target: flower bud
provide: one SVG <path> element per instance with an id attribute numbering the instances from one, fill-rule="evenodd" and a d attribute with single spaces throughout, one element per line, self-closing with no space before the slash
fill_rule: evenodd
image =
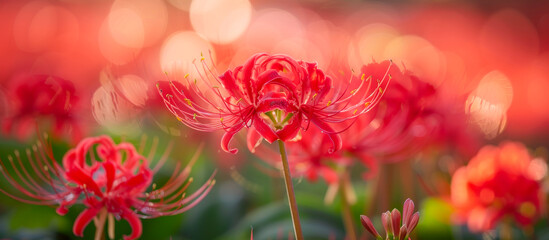
<path id="1" fill-rule="evenodd" d="M 371 221 L 367 216 L 363 215 L 360 216 L 360 217 L 362 225 L 363 225 L 366 230 L 372 234 L 372 235 L 378 239 L 382 238 L 381 237 L 380 235 L 374 227 Z"/>
<path id="2" fill-rule="evenodd" d="M 409 226 L 410 224 L 411 217 L 413 213 L 414 209 L 414 203 L 411 199 L 407 198 L 403 206 L 403 217 L 402 219 L 403 225 Z"/>
<path id="3" fill-rule="evenodd" d="M 399 225 L 400 227 L 401 215 L 400 213 L 396 208 L 391 212 L 392 224 L 394 235 L 396 237 L 398 237 L 400 232 Z"/>
<path id="4" fill-rule="evenodd" d="M 388 238 L 390 239 L 393 235 L 393 229 L 392 225 L 391 212 L 388 211 L 382 214 L 382 223 L 386 231 L 387 235 Z"/>

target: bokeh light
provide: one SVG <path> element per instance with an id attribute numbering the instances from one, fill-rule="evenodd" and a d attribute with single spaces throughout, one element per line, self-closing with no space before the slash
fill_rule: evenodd
<path id="1" fill-rule="evenodd" d="M 190 72 L 194 72 L 194 61 L 199 61 L 202 56 L 207 56 L 209 59 L 209 53 L 211 52 L 212 60 L 215 61 L 215 53 L 211 44 L 196 33 L 191 31 L 184 31 L 180 32 L 176 32 L 169 36 L 163 44 L 160 53 L 160 65 L 162 70 L 166 72 L 172 72 L 173 68 L 178 68 L 183 71 L 188 73 Z"/>
<path id="2" fill-rule="evenodd" d="M 247 27 L 250 22 L 252 11 L 251 3 L 247 0 L 195 0 L 191 2 L 190 11 L 190 20 L 195 31 L 206 37 L 209 41 L 221 44 L 229 43 L 240 37 Z"/>
<path id="3" fill-rule="evenodd" d="M 511 104 L 513 99 L 513 88 L 508 78 L 502 73 L 497 71 L 493 71 L 484 76 L 475 90 L 468 96 L 466 103 L 466 112 L 471 115 L 471 121 L 479 126 L 483 133 L 489 138 L 493 138 L 503 131 L 507 122 L 507 111 Z"/>

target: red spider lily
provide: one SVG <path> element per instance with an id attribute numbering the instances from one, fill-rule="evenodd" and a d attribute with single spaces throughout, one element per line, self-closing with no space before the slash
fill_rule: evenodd
<path id="1" fill-rule="evenodd" d="M 417 225 L 419 221 L 419 212 L 414 213 L 414 204 L 411 199 L 407 199 L 403 206 L 403 211 L 402 215 L 396 208 L 391 211 L 388 211 L 382 214 L 382 222 L 386 232 L 386 240 L 395 239 L 403 240 L 406 239 L 410 239 L 409 236 L 414 229 Z M 364 228 L 370 233 L 378 240 L 384 240 L 381 236 L 377 231 L 373 225 L 371 220 L 365 215 L 360 215 L 361 221 Z"/>
<path id="2" fill-rule="evenodd" d="M 339 181 L 336 165 L 346 166 L 351 163 L 350 159 L 344 157 L 341 151 L 331 153 L 327 150 L 332 143 L 331 142 L 327 135 L 323 134 L 318 129 L 312 129 L 298 141 L 288 143 L 288 150 L 290 158 L 290 164 L 293 174 L 304 176 L 310 181 L 316 181 L 320 176 L 329 184 L 337 184 Z"/>
<path id="3" fill-rule="evenodd" d="M 6 135 L 14 134 L 21 139 L 27 138 L 32 132 L 37 119 L 44 118 L 52 119 L 54 127 L 53 129 L 55 135 L 61 136 L 64 129 L 68 129 L 72 131 L 73 140 L 80 140 L 82 133 L 82 128 L 75 117 L 74 110 L 79 100 L 73 84 L 71 82 L 58 77 L 46 75 L 26 75 L 15 80 L 14 85 L 10 87 L 7 93 L 13 104 L 2 121 L 2 130 Z"/>
<path id="4" fill-rule="evenodd" d="M 250 129 L 248 133 L 248 144 L 257 145 L 263 138 L 271 143 L 276 140 L 286 141 L 294 139 L 302 130 L 306 132 L 311 122 L 331 139 L 332 145 L 328 151 L 333 152 L 341 148 L 341 138 L 338 133 L 344 130 L 347 126 L 337 130 L 334 126 L 352 120 L 368 111 L 377 104 L 389 82 L 385 76 L 374 80 L 366 75 L 361 76 L 361 81 L 352 81 L 344 87 L 333 89 L 332 78 L 327 75 L 313 63 L 298 61 L 284 55 L 270 55 L 262 53 L 253 56 L 243 65 L 227 71 L 221 75 L 208 67 L 203 58 L 201 62 L 202 68 L 197 69 L 201 82 L 192 81 L 185 75 L 183 82 L 161 82 L 157 85 L 167 107 L 181 122 L 194 129 L 202 131 L 212 131 L 222 129 L 226 131 L 221 141 L 221 146 L 224 151 L 236 153 L 238 149 L 229 149 L 229 143 L 235 134 L 245 127 Z M 203 90 L 198 84 L 205 84 L 207 88 Z M 357 88 L 348 88 L 355 85 Z"/>
<path id="5" fill-rule="evenodd" d="M 367 118 L 361 118 L 352 126 L 350 131 L 346 132 L 345 138 L 348 139 L 345 149 L 360 156 L 365 155 L 371 156 L 382 161 L 398 161 L 406 158 L 423 147 L 429 140 L 436 127 L 436 118 L 430 108 L 435 98 L 435 90 L 433 86 L 420 80 L 409 72 L 402 72 L 398 67 L 392 67 L 389 73 L 392 77 L 391 85 L 387 90 L 383 98 Z M 390 63 L 387 61 L 379 63 L 373 63 L 363 67 L 362 72 L 373 73 L 378 78 L 382 76 Z"/>
<path id="6" fill-rule="evenodd" d="M 453 175 L 451 188 L 452 202 L 457 211 L 457 221 L 466 222 L 472 231 L 487 231 L 494 228 L 499 221 L 508 215 L 522 226 L 532 224 L 540 215 L 542 200 L 542 190 L 540 184 L 535 178 L 536 169 L 526 147 L 519 143 L 511 142 L 504 142 L 499 147 L 491 146 L 484 146 L 473 159 L 472 158 L 468 165 L 460 168 Z"/>
<path id="7" fill-rule="evenodd" d="M 131 143 L 116 144 L 107 136 L 85 138 L 64 156 L 62 165 L 58 164 L 49 148 L 42 143 L 33 146 L 32 150 L 28 149 L 25 154 L 32 169 L 26 170 L 19 152 L 15 151 L 15 161 L 10 155 L 9 165 L 0 160 L 3 175 L 14 188 L 22 194 L 13 194 L 1 189 L 3 193 L 19 201 L 31 204 L 44 205 L 60 205 L 57 209 L 58 214 L 63 215 L 68 212 L 68 207 L 78 203 L 88 206 L 77 218 L 73 226 L 74 235 L 82 236 L 85 228 L 94 218 L 103 223 L 108 213 L 109 218 L 124 219 L 129 223 L 134 231 L 123 239 L 138 239 L 142 232 L 142 226 L 139 218 L 151 218 L 182 213 L 196 205 L 204 198 L 214 185 L 213 176 L 193 194 L 186 196 L 185 191 L 193 179 L 188 179 L 191 168 L 198 155 L 197 153 L 188 165 L 182 169 L 177 163 L 173 174 L 163 187 L 156 189 L 156 184 L 152 184 L 152 191 L 146 192 L 152 182 L 153 174 L 158 171 L 167 158 L 166 153 L 156 166 L 151 169 L 147 158 L 139 154 Z M 103 224 L 99 224 L 97 238 L 102 232 Z M 154 154 L 156 147 L 156 142 L 152 147 L 150 155 Z"/>

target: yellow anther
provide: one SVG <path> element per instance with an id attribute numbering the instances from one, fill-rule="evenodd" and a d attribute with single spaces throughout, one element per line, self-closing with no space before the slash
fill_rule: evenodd
<path id="1" fill-rule="evenodd" d="M 383 93 L 383 90 L 380 86 L 379 91 L 381 93 Z"/>
<path id="2" fill-rule="evenodd" d="M 354 116 L 358 110 L 359 109 L 355 109 L 353 113 Z"/>
<path id="3" fill-rule="evenodd" d="M 198 115 L 195 113 L 193 113 L 193 119 L 196 120 L 197 120 L 196 116 Z"/>
<path id="4" fill-rule="evenodd" d="M 330 106 L 332 102 L 331 101 L 331 100 L 327 102 L 327 106 Z"/>
<path id="5" fill-rule="evenodd" d="M 184 75 L 184 78 L 186 78 L 190 75 L 188 73 Z"/>
<path id="6" fill-rule="evenodd" d="M 188 105 L 192 107 L 192 101 L 191 103 L 190 99 L 185 98 L 184 100 L 186 101 Z"/>
<path id="7" fill-rule="evenodd" d="M 356 93 L 357 89 L 355 89 L 350 92 L 351 95 Z"/>
<path id="8" fill-rule="evenodd" d="M 371 103 L 370 102 L 366 102 L 365 105 L 365 107 L 368 107 Z"/>
<path id="9" fill-rule="evenodd" d="M 223 122 L 223 117 L 222 118 L 221 116 L 220 121 Z"/>
<path id="10" fill-rule="evenodd" d="M 238 104 L 241 100 L 242 102 L 242 98 L 239 98 L 241 99 L 237 100 L 235 104 Z"/>
<path id="11" fill-rule="evenodd" d="M 315 93 L 312 97 L 313 100 L 317 95 L 317 93 Z"/>
<path id="12" fill-rule="evenodd" d="M 365 78 L 365 74 L 362 74 L 361 78 L 362 82 Z"/>

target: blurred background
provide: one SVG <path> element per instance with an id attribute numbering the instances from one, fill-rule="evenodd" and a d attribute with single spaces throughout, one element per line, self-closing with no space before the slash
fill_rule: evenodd
<path id="1" fill-rule="evenodd" d="M 366 64 L 390 59 L 401 69 L 411 71 L 423 81 L 434 86 L 437 92 L 437 108 L 446 118 L 443 127 L 454 135 L 433 139 L 429 144 L 397 161 L 375 160 L 380 170 L 368 179 L 360 176 L 369 167 L 355 168 L 350 172 L 356 201 L 351 208 L 360 239 L 370 239 L 359 223 L 359 215 L 366 214 L 380 227 L 379 214 L 394 207 L 401 208 L 404 200 L 409 197 L 415 201 L 422 216 L 413 239 L 483 239 L 487 234 L 470 232 L 465 225 L 454 222 L 450 188 L 453 171 L 470 160 L 482 145 L 499 143 L 505 140 L 523 142 L 537 161 L 539 181 L 545 195 L 549 132 L 549 1 L 484 0 L 476 1 L 440 0 L 341 1 L 329 0 L 276 1 L 258 0 L 84 0 L 30 1 L 2 0 L 0 4 L 0 104 L 0 158 L 4 160 L 16 150 L 22 151 L 36 142 L 36 134 L 47 133 L 58 160 L 83 137 L 108 134 L 118 141 L 123 140 L 138 144 L 143 136 L 160 139 L 159 157 L 170 141 L 176 146 L 170 153 L 170 162 L 188 162 L 200 142 L 207 144 L 192 172 L 197 188 L 217 169 L 217 186 L 199 205 L 184 214 L 143 221 L 143 239 L 249 239 L 253 227 L 254 239 L 287 239 L 292 233 L 282 180 L 274 167 L 246 149 L 245 132 L 231 142 L 241 150 L 235 155 L 223 152 L 219 146 L 221 132 L 205 133 L 192 130 L 180 123 L 166 110 L 158 96 L 155 82 L 168 79 L 174 66 L 192 72 L 194 61 L 204 56 L 212 61 L 219 73 L 237 67 L 256 52 L 279 53 L 316 63 L 330 75 L 357 70 Z M 82 208 L 73 207 L 65 217 L 58 216 L 53 208 L 23 204 L 0 194 L 0 239 L 73 239 L 72 224 Z M 306 239 L 345 239 L 345 230 L 341 217 L 341 199 L 330 200 L 330 186 L 322 179 L 315 181 L 295 176 L 295 187 Z M 549 239 L 546 213 L 540 213 L 541 217 L 529 230 L 520 231 L 515 227 L 516 239 Z M 116 223 L 117 239 L 129 232 L 129 225 L 123 221 Z M 89 226 L 85 233 L 85 239 L 92 239 L 94 228 Z M 171 171 L 159 172 L 159 179 L 168 178 Z M 6 180 L 1 179 L 2 189 L 10 190 Z"/>

